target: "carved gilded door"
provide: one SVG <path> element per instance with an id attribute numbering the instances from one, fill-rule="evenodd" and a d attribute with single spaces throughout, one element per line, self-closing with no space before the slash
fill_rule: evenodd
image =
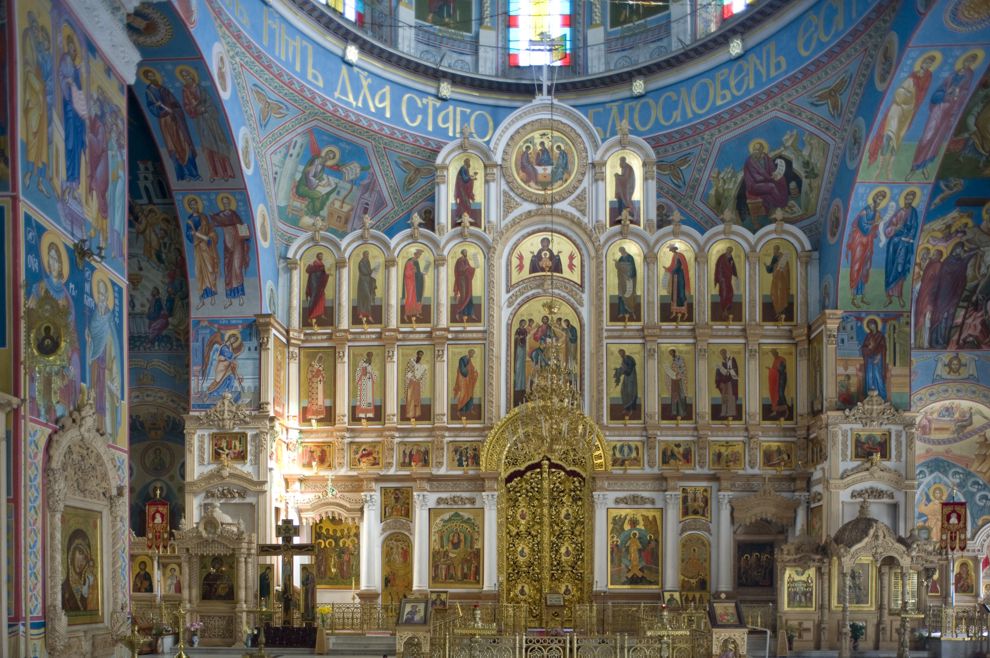
<path id="1" fill-rule="evenodd" d="M 544 458 L 541 462 L 533 463 L 507 474 L 504 481 L 501 526 L 503 545 L 502 559 L 505 600 L 509 603 L 525 604 L 528 609 L 529 626 L 556 627 L 573 622 L 573 604 L 588 602 L 590 593 L 590 575 L 593 570 L 590 533 L 592 526 L 589 483 L 586 477 L 580 473 Z M 558 594 L 563 605 L 547 605 L 547 594 Z"/>

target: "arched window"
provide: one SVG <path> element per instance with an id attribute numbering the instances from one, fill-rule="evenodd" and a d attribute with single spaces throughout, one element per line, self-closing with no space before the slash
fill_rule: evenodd
<path id="1" fill-rule="evenodd" d="M 509 0 L 508 23 L 509 65 L 513 67 L 550 65 L 559 66 L 567 66 L 571 65 L 572 47 L 571 25 L 572 21 L 572 0 Z"/>

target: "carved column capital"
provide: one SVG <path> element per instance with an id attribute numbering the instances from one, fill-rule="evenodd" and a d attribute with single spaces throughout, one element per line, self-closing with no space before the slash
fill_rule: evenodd
<path id="1" fill-rule="evenodd" d="M 371 512 L 375 510 L 377 505 L 377 494 L 374 492 L 367 492 L 361 494 L 364 506 L 365 512 Z"/>
<path id="2" fill-rule="evenodd" d="M 497 509 L 498 493 L 496 492 L 483 492 L 482 495 L 483 505 L 486 510 L 493 510 Z"/>
<path id="3" fill-rule="evenodd" d="M 607 493 L 599 492 L 593 493 L 593 498 L 596 508 L 596 509 L 603 510 L 607 507 L 609 497 Z"/>
<path id="4" fill-rule="evenodd" d="M 424 511 L 428 510 L 429 506 L 429 495 L 424 492 L 418 492 L 413 494 L 414 496 L 416 509 Z"/>
<path id="5" fill-rule="evenodd" d="M 718 495 L 719 507 L 721 511 L 729 511 L 730 505 L 733 495 L 731 493 L 720 492 Z"/>

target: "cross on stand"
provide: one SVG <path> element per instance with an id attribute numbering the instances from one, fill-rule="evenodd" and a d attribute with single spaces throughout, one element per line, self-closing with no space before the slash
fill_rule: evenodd
<path id="1" fill-rule="evenodd" d="M 269 609 L 262 603 L 258 608 L 254 609 L 246 610 L 246 612 L 255 614 L 258 618 L 258 633 L 257 647 L 260 651 L 244 655 L 254 658 L 266 658 L 265 647 L 266 640 L 264 631 L 265 627 L 265 618 L 274 614 L 273 610 Z"/>
<path id="2" fill-rule="evenodd" d="M 291 519 L 283 519 L 276 529 L 276 536 L 282 541 L 277 544 L 258 544 L 258 556 L 281 556 L 283 618 L 283 624 L 291 625 L 293 582 L 292 574 L 293 558 L 315 554 L 315 544 L 293 544 L 293 540 L 300 535 L 300 527 L 294 524 Z"/>

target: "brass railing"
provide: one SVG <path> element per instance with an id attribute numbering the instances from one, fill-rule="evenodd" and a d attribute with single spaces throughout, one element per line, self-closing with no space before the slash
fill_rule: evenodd
<path id="1" fill-rule="evenodd" d="M 597 636 L 585 636 L 574 634 L 542 636 L 522 635 L 491 637 L 449 634 L 441 637 L 432 636 L 430 647 L 430 658 L 707 658 L 711 656 L 710 634 L 698 629 L 688 630 L 668 630 L 654 636 L 640 637 L 624 634 Z"/>
<path id="2" fill-rule="evenodd" d="M 929 605 L 925 615 L 925 622 L 924 627 L 928 630 L 928 635 L 957 640 L 973 640 L 990 641 L 990 616 L 984 607 L 953 607 L 933 605 Z"/>
<path id="3" fill-rule="evenodd" d="M 327 617 L 327 629 L 331 634 L 338 633 L 355 633 L 388 632 L 394 631 L 399 608 L 398 604 L 356 603 L 330 603 L 331 610 Z"/>
<path id="4" fill-rule="evenodd" d="M 691 606 L 681 609 L 668 608 L 658 603 L 610 603 L 577 604 L 574 610 L 575 632 L 586 635 L 603 635 L 609 633 L 622 633 L 638 636 L 661 627 L 677 630 L 690 630 L 696 628 L 704 628 L 708 622 L 706 609 Z"/>

